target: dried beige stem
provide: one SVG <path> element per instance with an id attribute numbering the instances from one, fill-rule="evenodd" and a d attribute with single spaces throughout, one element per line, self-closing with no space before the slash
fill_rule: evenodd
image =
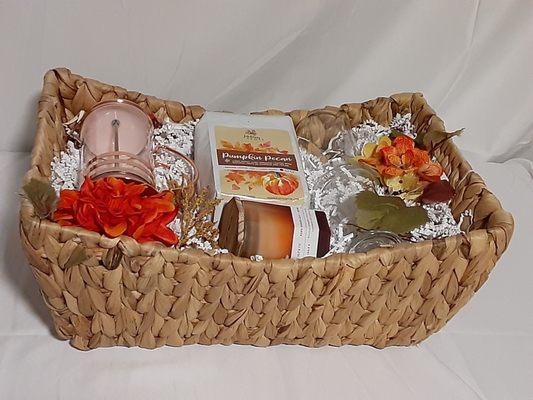
<path id="1" fill-rule="evenodd" d="M 216 199 L 209 198 L 207 188 L 203 188 L 199 193 L 195 192 L 194 188 L 190 186 L 182 187 L 172 180 L 169 184 L 169 188 L 174 194 L 176 203 L 179 207 L 181 211 L 181 231 L 180 244 L 184 245 L 192 239 L 202 240 L 208 242 L 214 250 L 218 248 L 218 229 L 212 221 L 215 208 L 220 201 Z"/>

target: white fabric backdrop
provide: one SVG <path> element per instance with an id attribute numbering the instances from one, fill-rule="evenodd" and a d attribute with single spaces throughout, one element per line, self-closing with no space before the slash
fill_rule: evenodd
<path id="1" fill-rule="evenodd" d="M 331 0 L 285 1 L 104 1 L 0 0 L 1 119 L 0 153 L 0 321 L 0 399 L 120 398 L 281 398 L 428 399 L 532 399 L 533 321 L 531 287 L 533 279 L 531 239 L 533 232 L 531 217 L 533 161 L 533 0 L 366 1 Z M 467 128 L 457 142 L 518 222 L 513 242 L 484 287 L 446 329 L 416 348 L 393 348 L 380 351 L 365 347 L 328 348 L 315 350 L 284 346 L 268 349 L 231 346 L 169 348 L 151 352 L 135 349 L 114 349 L 80 353 L 49 335 L 49 319 L 19 245 L 17 230 L 17 192 L 33 140 L 36 103 L 46 69 L 64 65 L 76 73 L 161 97 L 204 105 L 213 110 L 249 111 L 269 108 L 294 109 L 361 101 L 401 91 L 422 91 L 450 129 Z"/>
<path id="2" fill-rule="evenodd" d="M 466 126 L 468 132 L 458 143 L 490 160 L 503 161 L 511 157 L 524 156 L 533 159 L 530 145 L 533 138 L 531 111 L 533 107 L 533 5 L 530 0 L 366 1 L 331 0 L 283 1 L 139 1 L 95 1 L 5 0 L 0 2 L 0 48 L 3 59 L 0 81 L 3 90 L 0 112 L 5 132 L 0 141 L 0 150 L 29 150 L 32 140 L 35 105 L 44 72 L 51 67 L 66 66 L 80 74 L 166 98 L 204 105 L 211 109 L 246 111 L 275 107 L 282 109 L 307 108 L 365 100 L 401 91 L 422 91 L 452 129 Z"/>

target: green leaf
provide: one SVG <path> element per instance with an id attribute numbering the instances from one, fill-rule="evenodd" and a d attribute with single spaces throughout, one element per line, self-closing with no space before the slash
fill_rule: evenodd
<path id="1" fill-rule="evenodd" d="M 426 223 L 428 219 L 426 210 L 419 206 L 407 207 L 405 203 L 400 197 L 394 196 L 380 196 L 373 192 L 369 191 L 365 191 L 358 194 L 356 198 L 356 204 L 357 208 L 356 217 L 356 225 L 363 229 L 372 230 L 384 230 L 400 234 L 407 233 L 416 228 Z"/>
<path id="2" fill-rule="evenodd" d="M 383 218 L 384 214 L 381 210 L 372 210 L 358 209 L 356 216 L 356 224 L 361 228 L 369 230 L 376 229 L 375 227 L 378 226 Z"/>
<path id="3" fill-rule="evenodd" d="M 440 131 L 430 131 L 423 133 L 419 133 L 416 138 L 415 141 L 416 144 L 428 150 L 430 150 L 436 147 L 455 136 L 458 136 L 462 134 L 464 129 L 460 129 L 452 132 Z"/>
<path id="4" fill-rule="evenodd" d="M 368 210 L 379 209 L 381 210 L 382 206 L 397 208 L 405 207 L 405 203 L 397 196 L 381 196 L 371 191 L 363 191 L 357 195 L 356 203 L 359 208 L 363 208 Z"/>
<path id="5" fill-rule="evenodd" d="M 419 206 L 415 206 L 413 207 L 405 207 L 404 209 L 389 213 L 384 216 L 379 225 L 379 229 L 400 234 L 407 233 L 429 221 L 426 210 Z"/>
<path id="6" fill-rule="evenodd" d="M 388 136 L 392 139 L 393 139 L 400 136 L 404 136 L 404 134 L 403 132 L 393 128 L 392 130 L 391 128 L 391 134 Z"/>
<path id="7" fill-rule="evenodd" d="M 52 186 L 47 182 L 33 178 L 22 187 L 25 196 L 33 205 L 36 215 L 40 218 L 46 218 L 54 211 L 57 199 L 56 193 Z"/>

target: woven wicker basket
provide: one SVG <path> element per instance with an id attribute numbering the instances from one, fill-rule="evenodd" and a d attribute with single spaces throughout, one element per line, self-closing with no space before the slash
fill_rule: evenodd
<path id="1" fill-rule="evenodd" d="M 22 243 L 44 299 L 51 312 L 57 334 L 80 350 L 119 345 L 152 348 L 167 345 L 235 343 L 265 346 L 283 343 L 311 346 L 365 344 L 381 348 L 392 345 L 411 345 L 421 341 L 444 326 L 481 286 L 510 241 L 514 221 L 450 141 L 434 150 L 457 193 L 451 205 L 455 216 L 468 209 L 473 211 L 473 222 L 465 235 L 371 251 L 363 254 L 339 254 L 324 259 L 280 260 L 256 262 L 227 254 L 213 257 L 196 250 L 179 251 L 154 244 L 140 244 L 128 237 L 112 239 L 79 228 L 63 227 L 37 218 L 30 203 L 22 199 L 20 232 Z M 49 177 L 51 158 L 63 148 L 65 139 L 62 123 L 103 99 L 127 98 L 151 113 L 162 112 L 175 121 L 183 122 L 202 117 L 203 108 L 155 98 L 74 75 L 68 69 L 55 69 L 46 73 L 38 113 L 38 129 L 29 170 L 24 179 Z M 397 112 L 411 112 L 417 130 L 445 129 L 442 121 L 427 104 L 421 94 L 403 93 L 358 104 L 348 104 L 311 111 L 301 110 L 289 112 L 298 134 L 323 147 L 340 126 L 354 126 L 369 118 L 386 125 Z M 74 266 L 68 259 L 82 245 L 90 258 Z M 119 254 L 122 258 L 119 264 L 108 261 Z M 273 110 L 267 114 L 278 114 L 282 112 Z"/>

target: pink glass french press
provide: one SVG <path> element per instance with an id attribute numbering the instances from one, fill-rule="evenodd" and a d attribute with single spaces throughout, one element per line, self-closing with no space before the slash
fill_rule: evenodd
<path id="1" fill-rule="evenodd" d="M 101 101 L 95 105 L 84 118 L 81 128 L 80 137 L 82 146 L 81 155 L 80 183 L 88 176 L 94 180 L 110 176 L 119 177 L 124 179 L 146 184 L 155 189 L 156 185 L 154 173 L 154 152 L 167 152 L 175 158 L 180 158 L 190 166 L 189 175 L 186 180 L 195 184 L 197 179 L 197 171 L 195 165 L 189 158 L 174 150 L 164 146 L 158 146 L 154 148 L 152 138 L 154 126 L 149 116 L 134 102 L 123 99 Z"/>

